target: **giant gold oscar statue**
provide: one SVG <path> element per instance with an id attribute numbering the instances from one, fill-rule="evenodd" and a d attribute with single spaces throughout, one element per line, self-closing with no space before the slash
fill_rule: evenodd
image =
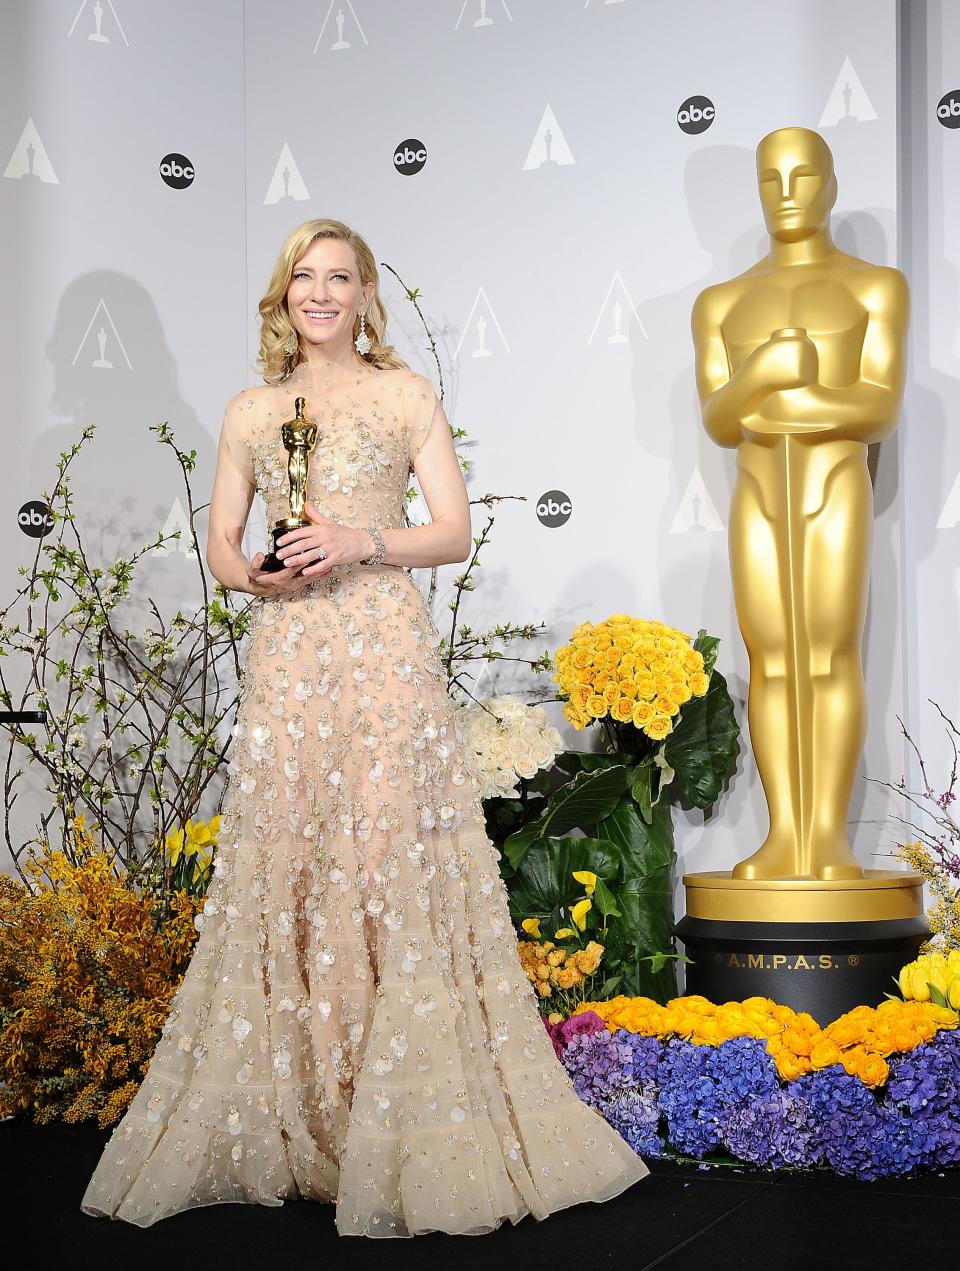
<path id="1" fill-rule="evenodd" d="M 751 742 L 770 813 L 765 842 L 730 872 L 686 876 L 687 914 L 680 934 L 700 951 L 687 986 L 731 998 L 760 993 L 823 1015 L 884 995 L 890 973 L 911 957 L 924 933 L 920 879 L 907 873 L 864 869 L 853 855 L 846 830 L 849 803 L 866 732 L 866 701 L 861 656 L 873 528 L 873 491 L 867 463 L 868 446 L 889 436 L 897 424 L 903 391 L 909 296 L 902 273 L 838 251 L 830 236 L 830 214 L 838 192 L 831 151 L 819 133 L 793 126 L 765 135 L 757 149 L 757 176 L 771 251 L 744 273 L 700 293 L 692 317 L 697 383 L 706 431 L 718 445 L 737 449 L 736 480 L 728 522 L 731 569 L 738 619 L 750 661 L 748 712 Z"/>

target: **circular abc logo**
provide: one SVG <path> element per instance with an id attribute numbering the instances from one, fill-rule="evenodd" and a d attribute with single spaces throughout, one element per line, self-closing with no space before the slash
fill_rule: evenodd
<path id="1" fill-rule="evenodd" d="M 18 524 L 21 531 L 33 538 L 40 538 L 49 533 L 54 527 L 54 521 L 48 505 L 43 500 L 31 500 L 21 506 L 18 512 Z"/>
<path id="2" fill-rule="evenodd" d="M 538 519 L 543 526 L 554 528 L 564 524 L 570 517 L 572 510 L 572 505 L 570 499 L 564 492 L 557 490 L 549 490 L 538 499 L 536 511 Z"/>
<path id="3" fill-rule="evenodd" d="M 938 104 L 936 114 L 941 125 L 952 129 L 960 128 L 960 89 L 954 89 L 944 95 Z"/>
<path id="4" fill-rule="evenodd" d="M 160 167 L 160 173 L 163 180 L 170 187 L 176 189 L 183 189 L 189 187 L 193 182 L 195 175 L 195 171 L 189 160 L 185 156 L 175 153 L 170 153 L 161 160 Z"/>
<path id="5" fill-rule="evenodd" d="M 715 107 L 708 97 L 701 96 L 693 96 L 683 102 L 678 111 L 677 116 L 678 125 L 687 134 L 699 134 L 706 130 L 713 122 L 715 118 Z"/>
<path id="6" fill-rule="evenodd" d="M 421 171 L 427 161 L 427 151 L 422 142 L 416 139 L 409 139 L 402 142 L 396 147 L 393 157 L 394 166 L 396 171 L 404 175 L 415 175 Z"/>

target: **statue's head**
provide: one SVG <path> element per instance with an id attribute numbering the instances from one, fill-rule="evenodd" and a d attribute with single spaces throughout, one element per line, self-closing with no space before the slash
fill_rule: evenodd
<path id="1" fill-rule="evenodd" d="M 783 242 L 798 241 L 828 228 L 831 210 L 836 200 L 837 190 L 832 153 L 823 138 L 815 131 L 799 127 L 788 127 L 773 131 L 762 138 L 757 148 L 757 173 L 766 226 L 771 236 Z"/>

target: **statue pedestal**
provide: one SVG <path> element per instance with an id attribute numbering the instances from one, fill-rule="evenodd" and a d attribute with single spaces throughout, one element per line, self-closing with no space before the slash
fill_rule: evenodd
<path id="1" fill-rule="evenodd" d="M 823 1026 L 857 1005 L 875 1006 L 896 989 L 893 981 L 902 966 L 914 959 L 929 930 L 923 912 L 922 881 L 916 874 L 867 869 L 864 878 L 838 881 L 813 879 L 735 880 L 730 872 L 707 872 L 683 876 L 687 899 L 686 914 L 675 930 L 693 964 L 686 966 L 687 993 L 703 995 L 715 1004 L 759 995 L 810 1014 Z"/>

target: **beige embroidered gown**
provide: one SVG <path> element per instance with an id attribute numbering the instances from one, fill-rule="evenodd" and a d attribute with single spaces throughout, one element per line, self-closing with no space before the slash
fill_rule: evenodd
<path id="1" fill-rule="evenodd" d="M 574 1203 L 611 1199 L 648 1173 L 643 1161 L 599 1114 L 579 1099 L 546 1034 L 535 993 L 521 966 L 495 847 L 486 836 L 479 794 L 436 651 L 439 635 L 412 574 L 399 566 L 350 564 L 277 600 L 259 599 L 245 656 L 218 850 L 195 948 L 141 1087 L 106 1145 L 81 1202 L 83 1211 L 145 1226 L 190 1207 L 229 1202 L 280 1203 L 295 1196 L 333 1204 L 339 1234 L 396 1237 L 429 1232 L 483 1234 L 529 1213 L 539 1220 Z M 321 512 L 344 525 L 400 526 L 412 463 L 430 428 L 450 427 L 429 380 L 408 370 L 370 371 L 308 396 L 306 411 L 321 432 L 310 462 L 307 495 Z M 289 512 L 287 462 L 279 431 L 303 390 L 288 382 L 242 392 L 228 404 L 219 443 L 265 500 L 268 526 Z"/>

